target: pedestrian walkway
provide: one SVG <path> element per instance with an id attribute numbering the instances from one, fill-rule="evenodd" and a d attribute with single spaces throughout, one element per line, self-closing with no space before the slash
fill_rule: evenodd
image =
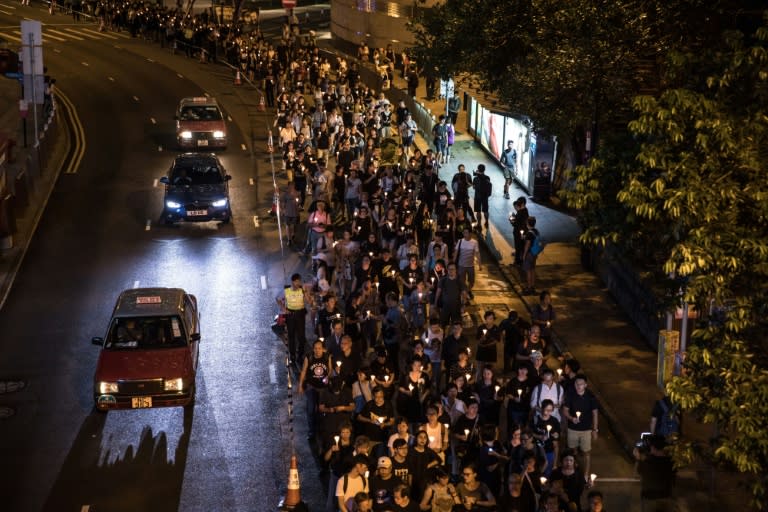
<path id="1" fill-rule="evenodd" d="M 482 163 L 492 180 L 494 192 L 489 204 L 490 227 L 481 237 L 489 252 L 499 263 L 503 277 L 512 284 L 513 294 L 501 295 L 492 291 L 504 289 L 493 272 L 480 272 L 477 288 L 491 291 L 478 294 L 473 313 L 478 316 L 484 309 L 494 309 L 498 314 L 511 308 L 526 317 L 538 300 L 538 296 L 522 296 L 521 275 L 512 264 L 514 251 L 513 232 L 509 217 L 513 210 L 512 203 L 516 197 L 526 196 L 529 213 L 537 218 L 537 228 L 548 243 L 536 263 L 536 290 L 550 290 L 557 317 L 555 324 L 559 353 L 571 353 L 581 364 L 600 403 L 602 417 L 629 458 L 640 433 L 648 431 L 653 403 L 663 395 L 656 385 L 657 354 L 646 342 L 614 301 L 597 275 L 583 268 L 578 240 L 580 230 L 576 218 L 547 204 L 536 203 L 517 185 L 510 187 L 510 200 L 504 199 L 502 193 L 504 183 L 500 164 L 466 132 L 466 111 L 461 110 L 456 125 L 457 135 L 450 162 L 441 167 L 440 178 L 449 182 L 460 163 L 470 172 Z M 744 505 L 744 494 L 735 487 L 736 475 L 717 473 L 708 466 L 682 469 L 677 476 L 678 502 L 681 510 L 713 510 L 718 506 L 728 510 Z M 428 101 L 424 85 L 417 89 L 417 99 L 437 117 L 445 110 L 444 100 Z M 422 151 L 433 147 L 420 133 L 415 142 Z M 405 90 L 405 81 L 396 75 L 393 86 Z"/>

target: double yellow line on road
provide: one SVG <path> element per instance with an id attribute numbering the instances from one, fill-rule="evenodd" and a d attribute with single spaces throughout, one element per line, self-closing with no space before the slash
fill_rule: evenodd
<path id="1" fill-rule="evenodd" d="M 74 105 L 71 101 L 59 88 L 55 88 L 54 93 L 57 99 L 60 100 L 62 106 L 68 120 L 67 124 L 71 128 L 71 132 L 74 136 L 74 150 L 71 157 L 65 163 L 66 167 L 65 174 L 76 174 L 82 161 L 86 147 L 86 142 L 84 130 Z"/>

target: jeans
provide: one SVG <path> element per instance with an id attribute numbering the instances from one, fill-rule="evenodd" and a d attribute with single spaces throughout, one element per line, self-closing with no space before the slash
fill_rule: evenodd
<path id="1" fill-rule="evenodd" d="M 308 428 L 308 436 L 315 436 L 317 421 L 317 410 L 319 398 L 319 394 L 318 390 L 308 385 L 305 391 L 307 420 Z"/>

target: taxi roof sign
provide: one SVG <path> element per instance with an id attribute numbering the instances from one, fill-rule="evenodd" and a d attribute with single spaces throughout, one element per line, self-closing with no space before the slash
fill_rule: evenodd
<path id="1" fill-rule="evenodd" d="M 136 304 L 161 304 L 163 299 L 159 296 L 137 296 L 136 299 Z"/>

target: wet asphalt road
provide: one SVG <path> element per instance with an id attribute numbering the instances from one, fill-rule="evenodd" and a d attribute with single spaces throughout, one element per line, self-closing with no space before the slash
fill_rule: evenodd
<path id="1" fill-rule="evenodd" d="M 262 152 L 268 118 L 256 110 L 257 96 L 245 87 L 235 89 L 228 72 L 174 55 L 155 44 L 116 36 L 46 41 L 44 49 L 45 62 L 62 92 L 73 102 L 84 128 L 87 148 L 77 173 L 61 175 L 4 309 L 0 313 L 0 379 L 23 379 L 25 390 L 3 398 L 17 413 L 0 424 L 0 509 L 15 511 L 154 511 L 273 510 L 286 483 L 291 434 L 287 417 L 284 348 L 268 328 L 275 310 L 274 297 L 283 284 L 283 268 L 289 273 L 302 264 L 294 254 L 281 255 L 275 225 L 263 219 L 257 229 L 253 215 L 263 216 L 269 199 L 269 167 Z M 90 343 L 91 336 L 103 336 L 115 299 L 121 290 L 137 286 L 179 286 L 196 295 L 201 309 L 202 336 L 197 404 L 187 417 L 181 408 L 96 413 L 92 411 L 92 379 L 99 348 Z M 232 224 L 204 223 L 167 227 L 158 223 L 163 191 L 153 183 L 166 171 L 175 153 L 173 111 L 180 98 L 205 92 L 220 98 L 229 116 L 230 147 L 219 155 L 231 176 Z M 17 10 L 0 23 L 13 26 L 21 16 L 36 16 L 60 31 L 71 27 L 63 15 L 52 18 L 33 6 L 29 12 Z M 316 504 L 323 496 L 317 481 L 303 482 L 307 502 Z M 260 140 L 255 152 L 250 140 Z"/>

